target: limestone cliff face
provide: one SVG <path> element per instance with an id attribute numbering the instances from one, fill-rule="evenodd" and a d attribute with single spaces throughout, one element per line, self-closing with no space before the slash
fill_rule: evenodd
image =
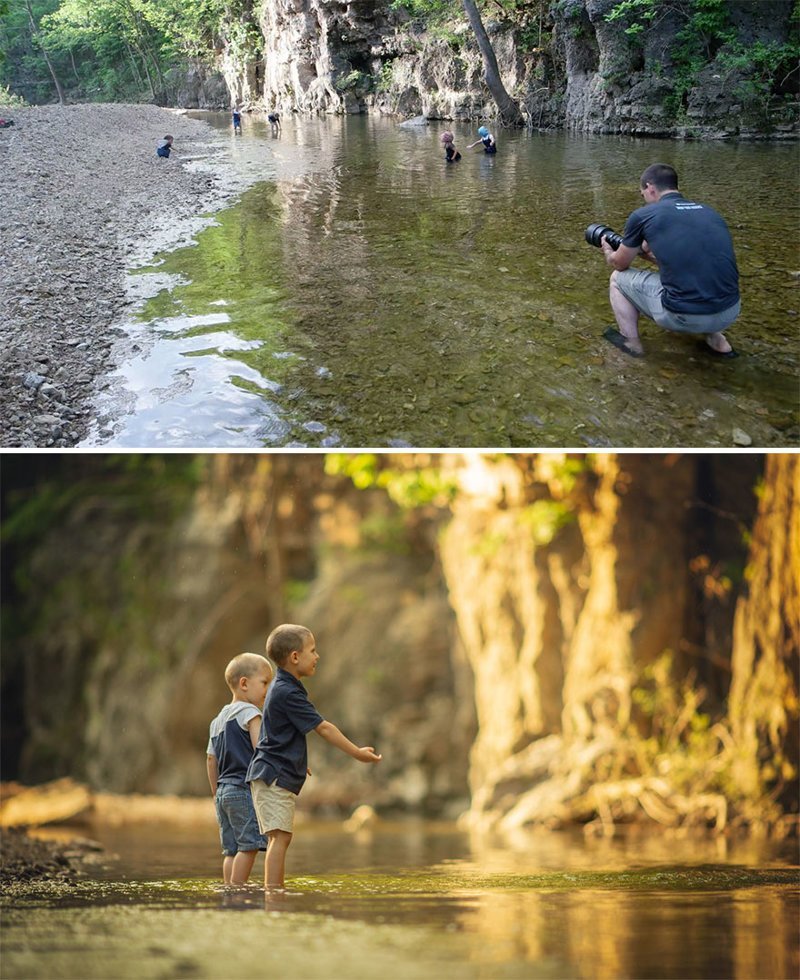
<path id="1" fill-rule="evenodd" d="M 764 93 L 710 45 L 706 65 L 687 85 L 675 55 L 687 12 L 667 5 L 639 38 L 629 39 L 621 24 L 605 20 L 618 0 L 561 0 L 532 20 L 502 21 L 486 19 L 486 27 L 497 57 L 504 86 L 522 108 L 529 126 L 607 133 L 722 136 L 757 133 L 771 128 L 786 135 L 797 132 L 797 112 L 771 119 Z M 352 113 L 374 111 L 404 116 L 466 120 L 494 116 L 497 112 L 483 81 L 483 65 L 473 36 L 463 17 L 449 25 L 447 35 L 429 33 L 385 0 L 252 0 L 229 26 L 220 44 L 218 64 L 229 90 L 229 100 L 262 109 L 279 108 L 284 112 Z M 786 42 L 791 35 L 792 0 L 733 0 L 729 5 L 730 28 L 742 44 Z M 260 45 L 240 43 L 249 30 L 260 33 Z M 187 90 L 185 105 L 196 104 Z"/>
<path id="2" fill-rule="evenodd" d="M 687 22 L 678 6 L 663 8 L 651 26 L 638 39 L 630 40 L 619 25 L 605 20 L 619 0 L 564 0 L 555 21 L 555 47 L 564 59 L 567 74 L 563 110 L 563 126 L 574 131 L 663 135 L 707 135 L 717 137 L 752 133 L 766 126 L 757 98 L 741 72 L 723 59 L 718 62 L 712 41 L 705 55 L 707 64 L 683 91 L 675 52 Z M 728 4 L 731 30 L 746 46 L 758 41 L 783 43 L 791 36 L 792 4 L 769 0 L 756 3 L 734 0 Z M 797 131 L 796 115 L 794 121 L 782 127 L 786 132 Z"/>

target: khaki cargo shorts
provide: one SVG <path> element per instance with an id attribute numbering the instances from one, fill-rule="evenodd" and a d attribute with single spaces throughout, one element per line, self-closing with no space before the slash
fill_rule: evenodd
<path id="1" fill-rule="evenodd" d="M 661 327 L 674 332 L 693 334 L 707 334 L 721 332 L 728 328 L 739 316 L 741 305 L 739 301 L 726 310 L 712 314 L 689 314 L 673 312 L 664 308 L 662 302 L 663 290 L 659 274 L 653 271 L 637 270 L 617 271 L 615 280 L 620 291 L 637 309 L 640 313 L 648 317 Z"/>
<path id="2" fill-rule="evenodd" d="M 250 784 L 251 794 L 260 832 L 265 835 L 275 830 L 280 830 L 292 834 L 296 800 L 296 795 L 284 788 L 277 785 L 277 780 L 269 785 L 264 780 L 252 780 Z"/>

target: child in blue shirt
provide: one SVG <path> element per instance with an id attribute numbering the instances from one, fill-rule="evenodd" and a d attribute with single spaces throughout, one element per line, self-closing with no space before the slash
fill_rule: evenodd
<path id="1" fill-rule="evenodd" d="M 488 154 L 493 154 L 497 152 L 496 142 L 493 136 L 485 126 L 478 127 L 479 139 L 467 146 L 467 150 L 481 143 L 483 144 L 484 152 Z"/>
<path id="2" fill-rule="evenodd" d="M 259 740 L 246 777 L 250 785 L 259 828 L 269 841 L 265 863 L 265 887 L 269 889 L 284 888 L 286 851 L 292 840 L 295 802 L 308 774 L 306 735 L 314 730 L 331 744 L 361 762 L 378 763 L 382 757 L 371 747 L 359 747 L 345 737 L 337 727 L 321 717 L 308 697 L 300 678 L 313 676 L 319 659 L 313 634 L 304 626 L 284 624 L 271 631 L 265 650 L 278 669 L 265 703 Z"/>
<path id="3" fill-rule="evenodd" d="M 172 135 L 166 135 L 157 147 L 157 156 L 164 158 L 169 158 L 174 139 Z"/>
<path id="4" fill-rule="evenodd" d="M 207 767 L 209 782 L 214 796 L 223 857 L 223 880 L 226 885 L 241 885 L 247 882 L 258 850 L 266 850 L 266 841 L 259 832 L 251 795 L 245 778 L 258 738 L 262 709 L 273 671 L 269 662 L 262 656 L 251 653 L 243 653 L 232 659 L 225 670 L 225 680 L 232 693 L 232 699 L 211 723 L 207 754 Z"/>

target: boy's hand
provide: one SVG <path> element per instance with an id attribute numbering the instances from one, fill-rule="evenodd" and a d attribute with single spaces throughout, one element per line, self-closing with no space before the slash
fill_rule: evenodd
<path id="1" fill-rule="evenodd" d="M 382 755 L 376 753 L 373 747 L 359 747 L 358 753 L 355 757 L 360 761 L 366 763 L 376 763 L 381 761 Z"/>

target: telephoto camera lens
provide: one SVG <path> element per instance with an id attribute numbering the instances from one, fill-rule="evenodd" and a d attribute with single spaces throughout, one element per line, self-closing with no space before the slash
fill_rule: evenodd
<path id="1" fill-rule="evenodd" d="M 598 223 L 589 225 L 585 232 L 585 240 L 591 245 L 595 247 L 601 247 L 601 240 L 604 235 L 612 250 L 616 251 L 623 241 L 623 237 L 604 224 Z"/>

